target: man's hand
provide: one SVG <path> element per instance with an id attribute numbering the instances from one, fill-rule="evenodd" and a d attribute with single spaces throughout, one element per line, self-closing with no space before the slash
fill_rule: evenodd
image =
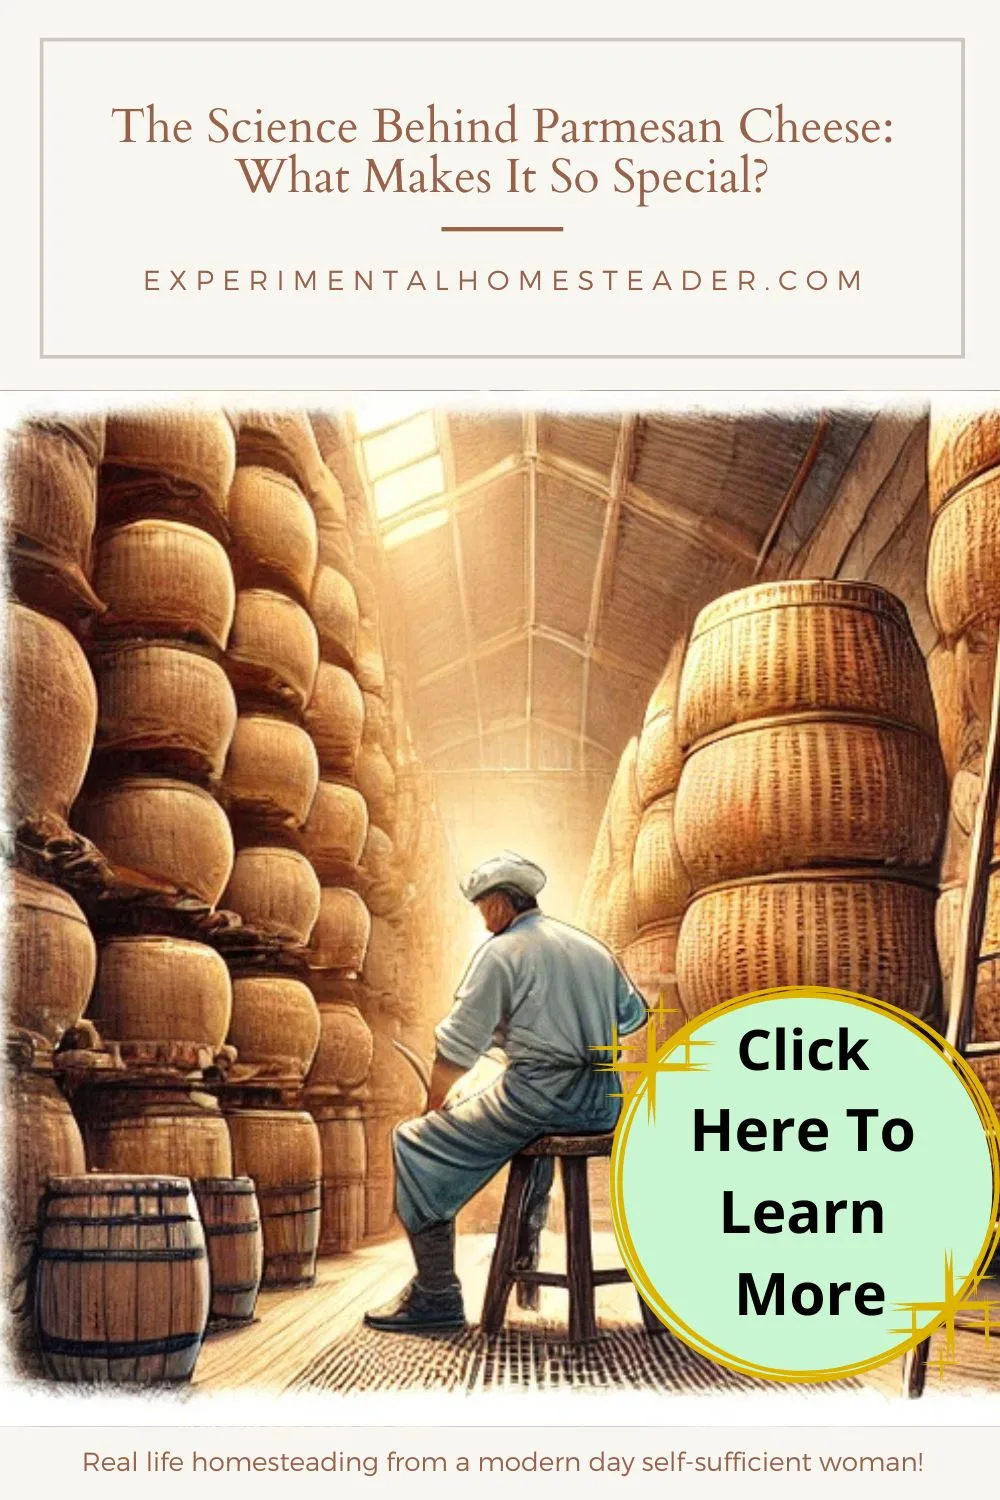
<path id="1" fill-rule="evenodd" d="M 445 1059 L 438 1054 L 435 1058 L 432 1069 L 425 1113 L 431 1113 L 441 1108 L 448 1093 L 453 1086 L 468 1070 Z"/>

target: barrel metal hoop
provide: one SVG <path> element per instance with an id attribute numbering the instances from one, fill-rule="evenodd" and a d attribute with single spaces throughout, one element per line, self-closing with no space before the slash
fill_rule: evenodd
<path id="1" fill-rule="evenodd" d="M 257 1219 L 247 1223 L 215 1225 L 207 1222 L 203 1225 L 205 1233 L 208 1238 L 225 1237 L 239 1235 L 254 1234 L 260 1231 L 260 1223 Z"/>
<path id="2" fill-rule="evenodd" d="M 58 1336 L 42 1331 L 39 1344 L 44 1353 L 113 1360 L 144 1357 L 150 1355 L 179 1353 L 198 1347 L 204 1335 L 200 1332 L 171 1335 L 158 1339 L 137 1341 L 130 1343 L 93 1340 L 81 1340 Z"/>
<path id="3" fill-rule="evenodd" d="M 321 1213 L 321 1205 L 315 1206 L 308 1206 L 269 1213 L 264 1216 L 267 1220 L 273 1220 L 286 1217 L 299 1217 Z"/>
<path id="4" fill-rule="evenodd" d="M 259 1289 L 259 1280 L 231 1284 L 225 1284 L 213 1283 L 212 1288 L 213 1295 L 218 1294 L 234 1295 L 255 1292 Z"/>
<path id="5" fill-rule="evenodd" d="M 257 1191 L 258 1198 L 290 1195 L 298 1193 L 307 1193 L 317 1191 L 320 1186 L 320 1179 L 314 1179 L 306 1182 L 276 1185 L 262 1188 L 258 1186 Z"/>
<path id="6" fill-rule="evenodd" d="M 89 1227 L 104 1226 L 117 1227 L 126 1225 L 131 1226 L 158 1226 L 166 1224 L 199 1223 L 198 1217 L 188 1214 L 158 1214 L 148 1215 L 137 1214 L 94 1217 L 83 1215 L 54 1215 L 47 1219 L 47 1227 L 68 1225 Z"/>
<path id="7" fill-rule="evenodd" d="M 176 1262 L 200 1260 L 206 1258 L 205 1246 L 146 1249 L 81 1249 L 42 1246 L 38 1252 L 39 1259 L 45 1261 L 85 1263 L 128 1262 Z"/>

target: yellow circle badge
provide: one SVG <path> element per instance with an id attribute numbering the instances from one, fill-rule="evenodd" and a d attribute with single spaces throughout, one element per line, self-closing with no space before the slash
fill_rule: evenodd
<path id="1" fill-rule="evenodd" d="M 623 1074 L 627 1093 L 612 1156 L 612 1207 L 619 1248 L 638 1290 L 663 1323 L 690 1346 L 728 1368 L 777 1380 L 818 1380 L 852 1375 L 899 1356 L 976 1299 L 979 1279 L 1000 1242 L 1000 1124 L 971 1067 L 928 1026 L 892 1006 L 837 990 L 777 990 L 736 999 L 692 1020 L 650 1060 Z"/>

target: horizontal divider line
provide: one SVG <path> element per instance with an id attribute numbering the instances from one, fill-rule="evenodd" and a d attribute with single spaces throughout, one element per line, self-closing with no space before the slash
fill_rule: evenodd
<path id="1" fill-rule="evenodd" d="M 564 226 L 544 225 L 441 225 L 441 232 L 446 233 L 549 233 L 564 232 Z"/>

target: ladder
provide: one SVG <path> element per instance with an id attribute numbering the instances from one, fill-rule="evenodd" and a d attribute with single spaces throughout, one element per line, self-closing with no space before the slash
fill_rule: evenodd
<path id="1" fill-rule="evenodd" d="M 1000 807 L 1000 648 L 998 644 L 983 769 L 981 793 L 974 816 L 969 855 L 949 991 L 946 1039 L 965 1059 L 1000 1057 L 1000 1040 L 972 1041 L 975 1000 L 979 968 L 986 964 L 1000 961 L 1000 951 L 981 953 L 991 875 L 1000 869 L 1000 859 L 994 858 L 997 818 Z M 904 1394 L 912 1398 L 920 1397 L 925 1386 L 930 1339 L 923 1341 L 907 1354 L 904 1366 Z M 980 1332 L 982 1326 L 971 1321 L 955 1319 L 957 1331 Z"/>

